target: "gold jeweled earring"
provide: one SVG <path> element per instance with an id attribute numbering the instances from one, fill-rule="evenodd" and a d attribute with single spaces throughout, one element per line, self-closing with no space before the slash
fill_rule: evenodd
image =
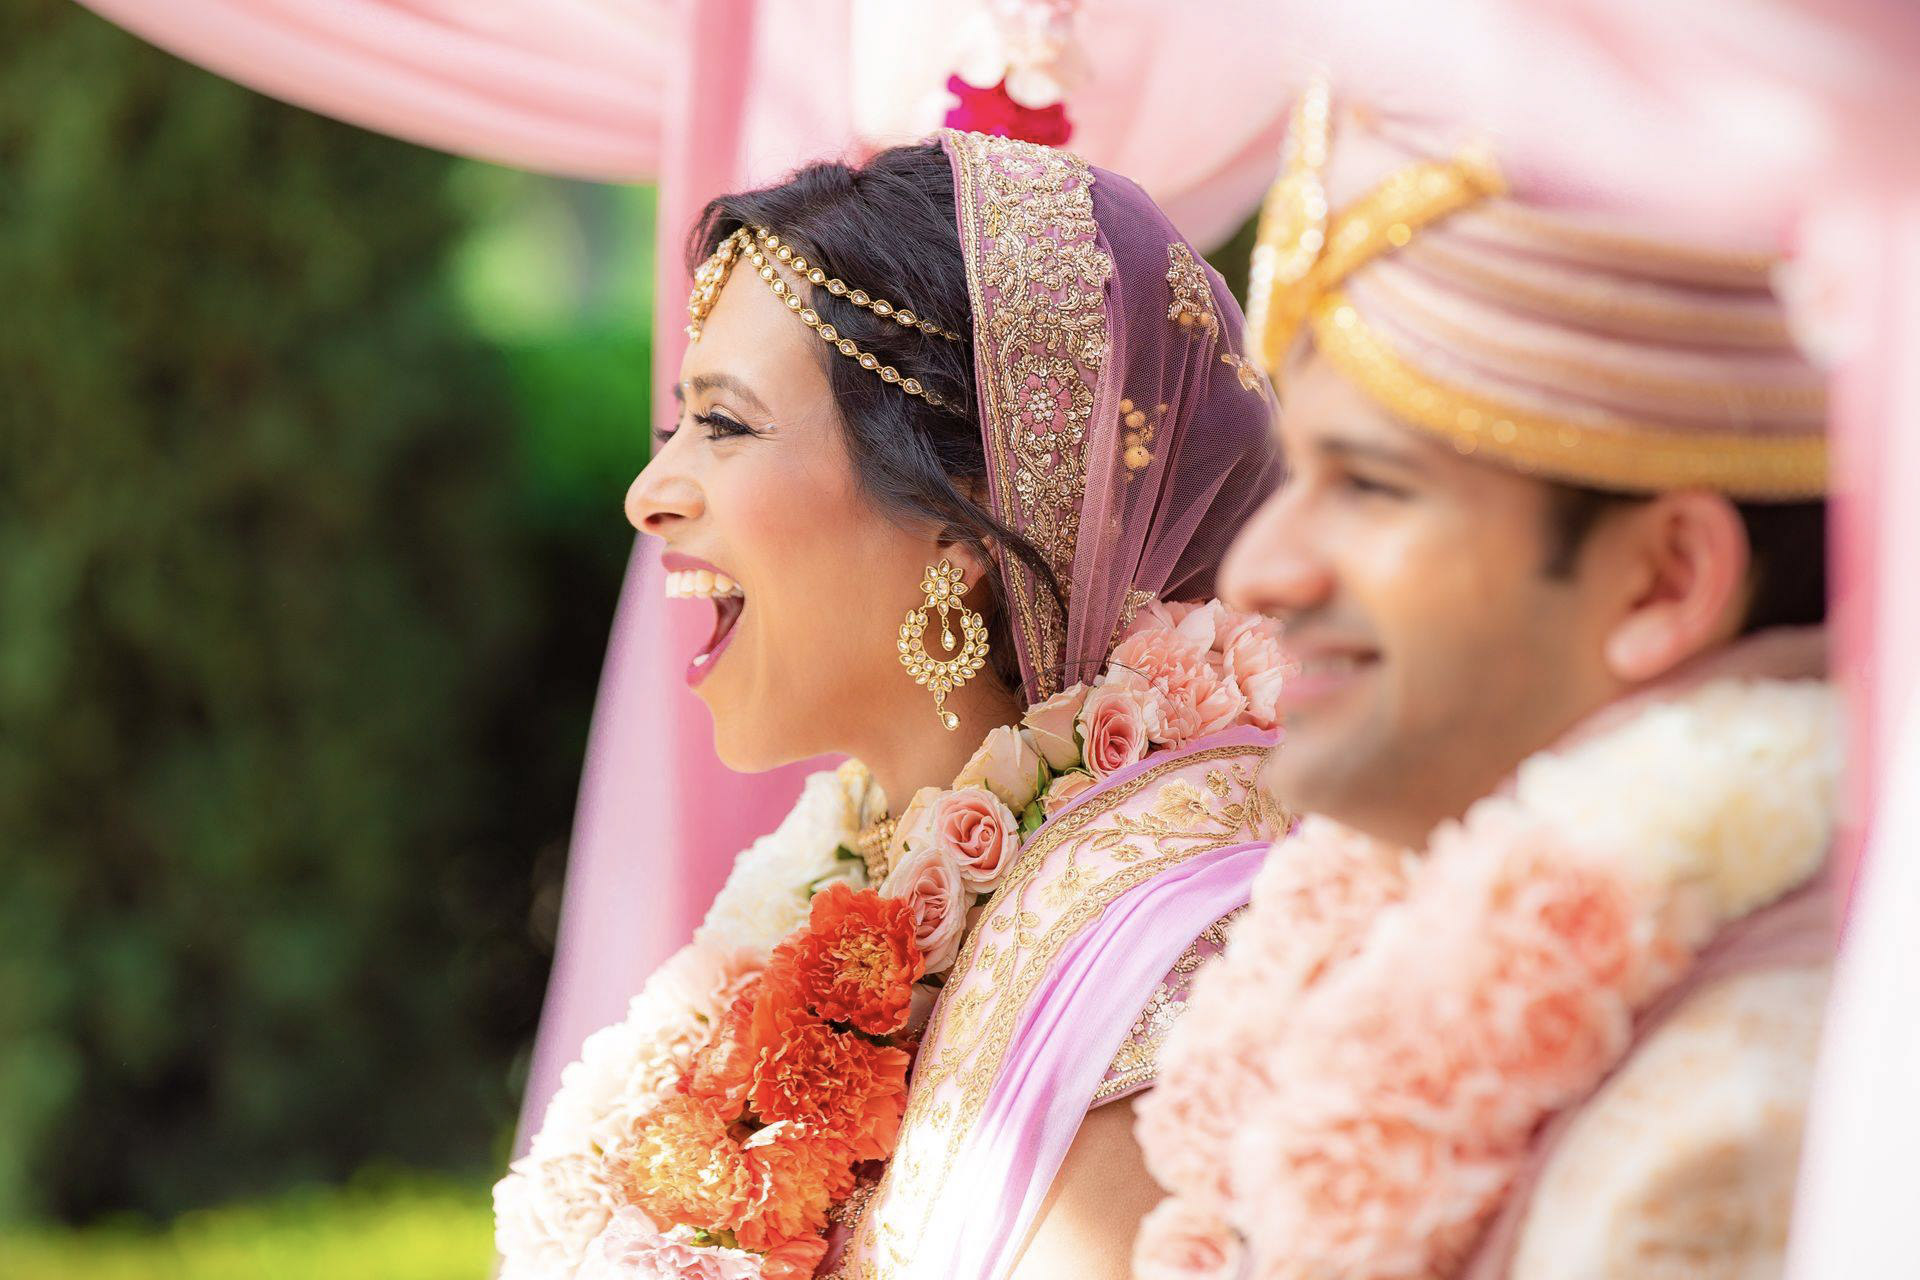
<path id="1" fill-rule="evenodd" d="M 957 730 L 960 718 L 944 706 L 947 695 L 962 686 L 983 668 L 990 647 L 984 618 L 960 602 L 966 588 L 963 571 L 944 557 L 938 565 L 929 567 L 921 585 L 927 596 L 923 604 L 909 611 L 900 628 L 898 646 L 901 663 L 919 685 L 926 686 L 933 695 L 936 713 L 947 730 Z M 942 646 L 950 657 L 934 659 L 922 641 L 928 624 L 927 609 L 936 609 L 940 616 Z M 959 611 L 962 636 L 958 649 L 948 620 L 949 610 Z"/>

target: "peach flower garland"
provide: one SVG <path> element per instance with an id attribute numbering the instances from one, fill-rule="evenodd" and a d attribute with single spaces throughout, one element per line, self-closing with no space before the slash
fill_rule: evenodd
<path id="1" fill-rule="evenodd" d="M 862 860 L 846 846 L 876 806 L 871 782 L 857 766 L 814 778 L 789 821 L 743 856 L 706 926 L 650 983 L 624 1022 L 595 1035 L 566 1075 L 530 1152 L 495 1189 L 503 1280 L 695 1276 L 726 1280 L 794 1280 L 811 1275 L 825 1254 L 828 1213 L 891 1155 L 903 1113 L 913 1046 L 944 974 L 957 958 L 970 909 L 1001 883 L 1031 833 L 1123 767 L 1238 724 L 1272 727 L 1280 668 L 1274 624 L 1210 605 L 1150 605 L 1100 678 L 1034 706 L 1020 724 L 994 729 L 948 790 L 922 789 L 901 813 L 882 884 L 865 885 Z M 771 938 L 768 924 L 790 918 L 801 901 L 805 919 Z"/>
<path id="2" fill-rule="evenodd" d="M 1639 711 L 1626 722 L 1561 753 L 1542 753 L 1523 764 L 1509 789 L 1435 832 L 1424 858 L 1381 846 L 1323 819 L 1307 819 L 1262 870 L 1224 956 L 1197 978 L 1185 1016 L 1163 1048 L 1159 1086 L 1141 1105 L 1138 1131 L 1151 1171 L 1174 1194 L 1144 1220 L 1134 1257 L 1136 1280 L 1408 1279 L 1450 1275 L 1499 1203 L 1540 1121 L 1589 1093 L 1628 1049 L 1635 1015 L 1670 986 L 1716 931 L 1815 875 L 1831 837 L 1839 753 L 1831 690 L 1819 683 L 1723 681 Z"/>

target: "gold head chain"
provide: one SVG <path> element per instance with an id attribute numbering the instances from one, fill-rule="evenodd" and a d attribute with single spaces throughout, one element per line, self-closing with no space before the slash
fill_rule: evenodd
<path id="1" fill-rule="evenodd" d="M 908 309 L 851 287 L 799 252 L 766 227 L 739 228 L 721 242 L 694 275 L 694 286 L 689 298 L 687 336 L 696 341 L 735 263 L 744 256 L 783 304 L 819 337 L 864 369 L 936 407 L 947 407 L 949 402 L 914 377 L 906 375 L 860 347 L 819 314 L 788 281 L 780 268 L 785 267 L 813 286 L 898 325 L 953 342 L 963 342 L 962 335 Z"/>

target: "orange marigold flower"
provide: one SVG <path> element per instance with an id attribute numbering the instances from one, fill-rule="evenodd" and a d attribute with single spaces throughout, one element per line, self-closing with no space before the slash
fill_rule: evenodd
<path id="1" fill-rule="evenodd" d="M 662 1226 L 683 1225 L 707 1230 L 733 1229 L 762 1198 L 760 1165 L 749 1159 L 740 1142 L 730 1131 L 730 1116 L 709 1100 L 676 1094 L 636 1121 L 625 1163 L 624 1190 L 633 1204 Z"/>
<path id="2" fill-rule="evenodd" d="M 848 1023 L 871 1035 L 888 1035 L 907 1023 L 913 985 L 923 971 L 924 960 L 914 942 L 914 923 L 910 906 L 903 900 L 884 898 L 871 890 L 856 890 L 839 881 L 812 898 L 809 925 L 775 949 L 771 968 L 797 983 L 810 1010 L 824 1020 Z"/>
<path id="3" fill-rule="evenodd" d="M 909 1054 L 895 1047 L 879 1045 L 816 1021 L 791 1025 L 774 1042 L 764 1047 L 754 1071 L 750 1101 L 756 1115 L 769 1122 L 790 1121 L 806 1130 L 844 1138 L 855 1160 L 882 1159 L 891 1153 L 905 1099 Z"/>
<path id="4" fill-rule="evenodd" d="M 788 1125 L 766 1131 L 743 1150 L 753 1174 L 757 1196 L 735 1231 L 742 1247 L 759 1251 L 771 1250 L 791 1241 L 824 1232 L 829 1205 L 850 1193 L 855 1181 L 843 1146 L 831 1141 L 817 1141 Z"/>

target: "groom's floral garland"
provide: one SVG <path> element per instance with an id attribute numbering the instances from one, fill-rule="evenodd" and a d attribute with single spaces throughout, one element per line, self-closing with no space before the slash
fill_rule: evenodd
<path id="1" fill-rule="evenodd" d="M 828 1213 L 877 1172 L 894 1147 L 919 1030 L 960 945 L 970 907 L 996 887 L 1027 835 L 1102 779 L 1143 759 L 1238 725 L 1274 728 L 1282 666 L 1274 625 L 1212 604 L 1149 604 L 1100 677 L 1031 707 L 1020 725 L 995 728 L 949 790 L 923 789 L 900 816 L 885 877 L 876 887 L 851 845 L 882 804 L 860 766 L 814 776 L 782 826 L 744 853 L 694 940 L 653 975 L 623 1021 L 594 1034 L 565 1074 L 530 1151 L 494 1189 L 503 1279 L 667 1277 L 792 1280 L 812 1275 L 827 1250 Z"/>
<path id="2" fill-rule="evenodd" d="M 1151 1171 L 1175 1194 L 1147 1216 L 1134 1256 L 1138 1280 L 1221 1280 L 1244 1275 L 1392 1280 L 1450 1274 L 1502 1198 L 1540 1121 L 1588 1094 L 1628 1049 L 1634 1016 L 1679 978 L 1715 931 L 1784 894 L 1816 872 L 1831 838 L 1839 754 L 1832 696 L 1825 684 L 1724 681 L 1646 709 L 1582 744 L 1527 760 L 1511 788 L 1436 832 L 1423 859 L 1311 817 L 1267 861 L 1225 955 L 1197 979 L 1183 1020 L 1162 1052 L 1159 1086 L 1141 1106 L 1139 1132 Z"/>

